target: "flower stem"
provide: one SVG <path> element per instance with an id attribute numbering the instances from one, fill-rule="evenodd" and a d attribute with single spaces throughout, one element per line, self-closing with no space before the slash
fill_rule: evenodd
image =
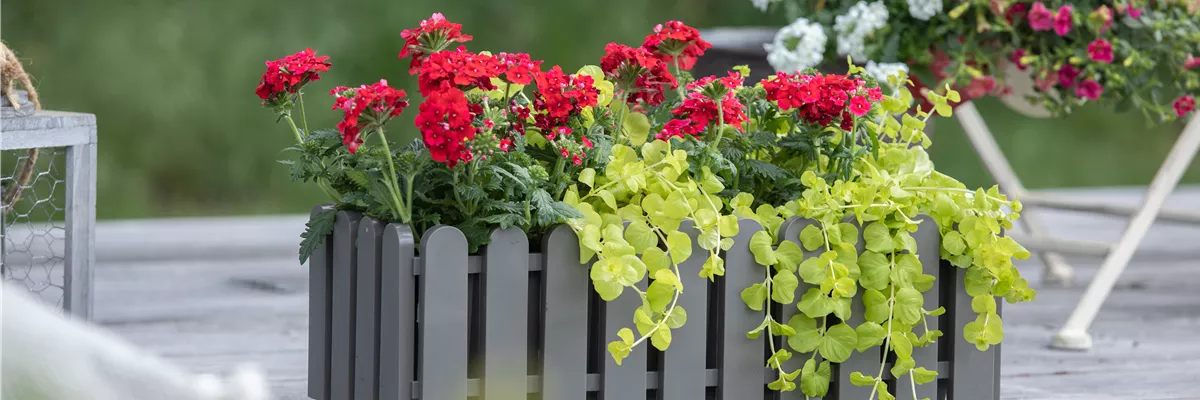
<path id="1" fill-rule="evenodd" d="M 304 144 L 304 140 L 298 128 L 290 114 L 290 112 L 284 114 L 284 117 L 288 123 L 296 139 L 298 144 Z"/>
<path id="2" fill-rule="evenodd" d="M 336 203 L 341 203 L 341 198 L 330 186 L 319 177 L 316 178 L 317 185 Z M 289 113 L 285 113 L 284 117 L 288 123 L 294 134 L 298 144 L 303 145 L 305 141 L 293 119 Z M 324 167 L 324 163 L 322 161 L 322 167 Z"/>
<path id="3" fill-rule="evenodd" d="M 721 141 L 723 137 L 723 128 L 725 124 L 723 117 L 723 106 L 722 99 L 717 99 L 716 103 L 718 111 L 718 119 L 719 123 L 716 129 L 717 130 L 716 139 L 713 143 L 717 146 L 720 146 Z"/>
<path id="4" fill-rule="evenodd" d="M 623 128 L 623 119 L 628 106 L 626 103 L 628 95 L 628 91 L 623 91 L 619 103 L 621 107 L 614 126 L 613 145 L 619 144 L 622 138 Z"/>
<path id="5" fill-rule="evenodd" d="M 304 129 L 304 134 L 306 137 L 311 134 L 307 121 L 304 103 L 303 98 L 303 91 L 300 91 L 297 96 L 301 114 L 302 122 Z"/>
<path id="6" fill-rule="evenodd" d="M 679 83 L 679 80 L 682 75 L 682 71 L 679 65 L 679 57 L 678 55 L 673 58 L 674 73 L 675 73 L 677 84 L 677 90 L 680 97 L 680 101 L 682 101 L 686 98 L 685 89 L 683 84 Z"/>
<path id="7" fill-rule="evenodd" d="M 405 212 L 407 211 L 404 206 L 399 192 L 395 186 L 398 181 L 398 177 L 395 171 L 394 161 L 390 150 L 389 143 L 385 135 L 384 127 L 381 124 L 377 129 L 384 149 L 388 164 L 389 172 L 389 179 L 385 182 L 393 201 L 393 205 L 397 217 L 401 219 L 400 223 L 410 223 L 410 216 Z"/>

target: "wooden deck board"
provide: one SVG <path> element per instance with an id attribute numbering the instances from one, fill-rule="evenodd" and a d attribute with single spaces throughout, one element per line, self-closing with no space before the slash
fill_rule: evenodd
<path id="1" fill-rule="evenodd" d="M 1200 293 L 1200 257 L 1179 256 L 1157 257 L 1158 249 L 1193 250 L 1200 256 L 1200 228 L 1157 225 L 1114 291 L 1091 329 L 1096 344 L 1091 352 L 1066 352 L 1047 349 L 1046 344 L 1074 306 L 1101 260 L 1072 259 L 1079 275 L 1078 284 L 1067 289 L 1040 285 L 1040 266 L 1034 259 L 1020 263 L 1023 272 L 1039 291 L 1037 302 L 1004 307 L 1006 335 L 1003 351 L 1001 398 L 1008 400 L 1029 399 L 1096 400 L 1119 399 L 1200 399 L 1193 382 L 1200 361 Z M 307 271 L 290 258 L 271 260 L 101 263 L 95 272 L 95 315 L 99 322 L 132 341 L 198 372 L 223 372 L 242 362 L 258 362 L 267 367 L 278 399 L 306 399 Z M 1124 224 L 1119 220 L 1090 220 L 1058 213 L 1047 214 L 1052 232 L 1063 236 L 1104 240 L 1117 236 Z M 1200 209 L 1200 191 L 1191 191 L 1186 199 L 1171 202 Z"/>

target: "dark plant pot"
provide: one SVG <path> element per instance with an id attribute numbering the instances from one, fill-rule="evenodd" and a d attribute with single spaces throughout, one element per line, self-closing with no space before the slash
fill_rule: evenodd
<path id="1" fill-rule="evenodd" d="M 463 400 L 473 398 L 524 399 L 529 392 L 544 400 L 611 399 L 764 399 L 773 373 L 765 367 L 764 341 L 747 338 L 745 333 L 763 321 L 764 313 L 751 310 L 740 299 L 741 290 L 763 280 L 764 267 L 757 264 L 749 249 L 750 236 L 763 228 L 755 221 L 742 219 L 734 247 L 725 254 L 726 275 L 711 282 L 696 275 L 706 256 L 698 246 L 681 266 L 684 291 L 679 302 L 689 313 L 687 324 L 673 331 L 671 348 L 662 353 L 641 345 L 618 368 L 605 348 L 629 322 L 641 299 L 628 293 L 611 302 L 602 302 L 590 286 L 588 266 L 579 262 L 578 238 L 567 225 L 551 228 L 543 238 L 543 253 L 530 253 L 525 233 L 515 229 L 493 231 L 491 245 L 470 256 L 464 234 L 451 226 L 437 226 L 424 233 L 418 243 L 407 225 L 388 224 L 350 212 L 337 213 L 334 231 L 311 256 L 309 396 L 317 400 L 379 399 Z M 939 261 L 940 236 L 933 220 L 927 217 L 915 235 L 925 273 L 946 278 L 923 296 L 927 308 L 946 307 L 946 314 L 929 319 L 930 329 L 942 328 L 946 335 L 937 343 L 913 350 L 917 365 L 940 371 L 940 380 L 916 387 L 918 397 L 965 400 L 998 399 L 999 348 L 981 352 L 963 338 L 962 326 L 975 319 L 970 298 L 961 287 L 967 271 Z M 855 354 L 834 369 L 829 398 L 866 399 L 872 390 L 850 384 L 850 372 L 880 370 L 879 351 Z M 780 228 L 783 239 L 798 243 L 799 232 L 814 221 L 792 218 Z M 913 391 L 905 378 L 888 385 L 899 396 Z M 852 326 L 864 322 L 861 299 L 855 299 Z M 778 318 L 787 321 L 797 308 L 773 305 Z M 786 368 L 799 368 L 810 355 L 796 354 Z M 803 399 L 797 391 L 783 394 L 784 399 Z M 802 282 L 798 294 L 809 289 Z"/>

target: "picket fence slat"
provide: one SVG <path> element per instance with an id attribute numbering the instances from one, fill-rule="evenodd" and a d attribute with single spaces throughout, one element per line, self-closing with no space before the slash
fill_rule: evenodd
<path id="1" fill-rule="evenodd" d="M 332 302 L 331 284 L 332 250 L 333 234 L 325 237 L 320 245 L 316 247 L 309 257 L 309 292 L 308 375 L 308 397 L 315 400 L 330 400 L 330 389 L 328 379 L 330 372 L 331 320 Z M 332 205 L 315 206 L 311 213 L 312 217 L 332 211 Z"/>
<path id="2" fill-rule="evenodd" d="M 873 387 L 862 387 L 853 385 L 850 380 L 850 375 L 856 371 L 871 375 L 877 375 L 873 372 L 880 370 L 882 354 L 874 351 L 860 352 L 855 350 L 845 362 L 834 365 L 833 371 L 838 381 L 830 391 L 837 393 L 839 399 L 868 399 L 871 395 Z M 862 295 L 855 295 L 851 302 L 851 316 L 846 323 L 852 328 L 856 328 L 865 322 L 865 307 L 862 302 Z M 858 237 L 856 243 L 856 252 L 861 255 L 865 248 L 865 241 L 863 236 L 864 228 L 853 216 L 848 216 L 842 221 L 855 226 L 858 231 Z M 894 391 L 895 385 L 890 385 L 889 389 Z M 860 286 L 859 291 L 864 290 Z"/>
<path id="3" fill-rule="evenodd" d="M 354 360 L 356 319 L 357 253 L 355 249 L 355 241 L 358 231 L 357 227 L 362 217 L 358 212 L 340 211 L 336 214 L 333 237 L 332 300 L 332 342 L 330 356 L 330 400 L 347 400 L 354 399 Z"/>
<path id="4" fill-rule="evenodd" d="M 932 275 L 935 279 L 935 283 L 931 289 L 923 293 L 924 308 L 930 310 L 936 309 L 941 302 L 940 279 L 940 258 L 941 240 L 940 235 L 915 235 L 918 251 L 917 255 L 922 267 L 923 274 Z M 928 383 L 914 386 L 912 378 L 907 376 L 897 380 L 896 398 L 902 400 L 937 399 L 938 395 L 939 379 Z M 940 340 L 923 347 L 914 347 L 913 356 L 916 366 L 934 370 L 938 362 Z M 915 218 L 922 221 L 919 225 L 918 232 L 937 232 L 939 227 L 935 220 L 927 215 L 920 215 Z M 913 330 L 919 334 L 924 333 L 923 329 L 936 330 L 940 327 L 940 317 L 926 316 L 926 324 Z"/>
<path id="5" fill-rule="evenodd" d="M 357 245 L 357 261 L 355 350 L 354 351 L 355 363 L 354 394 L 356 400 L 375 400 L 377 396 L 378 381 L 379 339 L 378 335 L 379 313 L 379 287 L 381 283 L 381 261 L 380 256 L 384 223 L 371 217 L 363 217 L 358 224 Z"/>
<path id="6" fill-rule="evenodd" d="M 426 232 L 419 247 L 426 267 L 420 278 L 420 350 L 419 372 L 422 399 L 465 399 L 467 395 L 466 382 L 468 375 L 468 328 L 467 241 L 462 232 L 450 226 L 438 225 Z"/>
<path id="7" fill-rule="evenodd" d="M 733 248 L 723 254 L 727 273 L 712 283 L 698 275 L 709 254 L 699 247 L 691 221 L 680 225 L 693 239 L 692 257 L 680 264 L 680 279 L 685 288 L 677 303 L 689 313 L 686 325 L 672 331 L 672 348 L 665 352 L 651 351 L 651 343 L 643 343 L 618 367 L 606 350 L 620 328 L 634 328 L 632 313 L 642 302 L 631 292 L 611 302 L 601 302 L 590 284 L 589 267 L 579 261 L 578 238 L 568 225 L 553 227 L 542 236 L 541 252 L 532 253 L 526 233 L 516 228 L 493 231 L 490 244 L 477 255 L 468 255 L 465 235 L 451 226 L 434 226 L 416 243 L 410 226 L 383 223 L 345 210 L 337 214 L 334 232 L 311 256 L 310 398 L 317 400 L 481 399 L 500 400 L 535 398 L 543 400 L 635 400 L 748 399 L 794 400 L 805 397 L 801 392 L 775 393 L 765 387 L 778 376 L 766 366 L 768 345 L 790 350 L 785 337 L 769 343 L 745 335 L 762 322 L 766 312 L 750 310 L 741 299 L 741 290 L 762 281 L 768 270 L 755 262 L 748 240 L 763 227 L 753 220 L 741 219 Z M 936 276 L 938 284 L 923 294 L 926 309 L 946 306 L 946 315 L 927 318 L 928 327 L 946 332 L 939 342 L 913 350 L 917 366 L 939 371 L 938 381 L 916 386 L 916 399 L 969 400 L 998 398 L 999 347 L 980 352 L 962 337 L 962 326 L 976 318 L 962 284 L 966 271 L 940 261 L 940 235 L 933 219 L 921 215 L 922 223 L 915 234 L 923 273 Z M 835 367 L 827 400 L 866 398 L 872 389 L 849 385 L 851 371 L 873 372 L 880 368 L 882 349 L 864 353 L 854 352 L 849 360 Z M 892 377 L 890 361 L 882 365 L 891 392 L 901 400 L 914 399 L 909 376 Z M 779 240 L 800 244 L 799 233 L 817 221 L 790 218 L 779 227 Z M 794 305 L 770 304 L 772 316 L 783 323 L 799 312 Z M 864 321 L 862 305 L 856 299 L 848 323 L 854 328 Z M 794 354 L 784 369 L 799 369 L 811 354 Z M 798 299 L 812 286 L 802 282 L 794 296 Z M 805 257 L 818 257 L 823 248 L 805 253 Z M 841 322 L 831 315 L 829 325 Z"/>
<path id="8" fill-rule="evenodd" d="M 754 233 L 764 230 L 757 221 L 742 218 L 739 222 L 739 231 L 733 246 L 726 253 L 721 304 L 725 319 L 721 325 L 721 346 L 718 363 L 720 381 L 717 393 L 717 400 L 763 400 L 765 393 L 761 379 L 765 366 L 763 342 L 747 338 L 746 332 L 759 325 L 764 318 L 764 314 L 749 309 L 740 297 L 741 291 L 753 284 L 763 281 L 765 270 L 755 262 L 749 248 L 750 239 Z"/>
<path id="9" fill-rule="evenodd" d="M 587 267 L 581 264 L 577 236 L 569 227 L 561 225 L 550 229 L 546 234 L 543 248 L 546 255 L 542 273 L 543 316 L 542 389 L 542 400 L 572 400 L 585 399 L 588 388 L 587 352 L 589 275 Z"/>
<path id="10" fill-rule="evenodd" d="M 496 230 L 491 235 L 491 243 L 486 247 L 482 277 L 483 302 L 480 308 L 484 321 L 482 329 L 483 339 L 484 398 L 488 400 L 502 400 L 523 399 L 527 390 L 526 379 L 528 356 L 526 349 L 528 333 L 528 258 L 529 248 L 528 239 L 523 231 L 515 227 L 503 230 Z"/>
<path id="11" fill-rule="evenodd" d="M 379 335 L 379 400 L 394 400 L 411 398 L 413 393 L 412 382 L 417 379 L 415 366 L 416 354 L 416 278 L 413 273 L 416 243 L 410 226 L 399 224 L 388 224 L 384 230 L 381 257 L 380 314 Z"/>
<path id="12" fill-rule="evenodd" d="M 695 384 L 704 380 L 706 372 L 707 324 L 708 279 L 699 276 L 699 272 L 707 259 L 708 251 L 701 248 L 697 239 L 698 234 L 692 221 L 684 221 L 680 227 L 681 231 L 687 233 L 693 242 L 692 257 L 679 265 L 679 278 L 684 288 L 677 303 L 687 314 L 687 322 L 681 327 L 672 331 L 672 343 L 668 351 L 661 353 L 660 363 L 662 371 L 659 376 L 657 400 L 685 400 L 704 399 L 706 386 Z"/>

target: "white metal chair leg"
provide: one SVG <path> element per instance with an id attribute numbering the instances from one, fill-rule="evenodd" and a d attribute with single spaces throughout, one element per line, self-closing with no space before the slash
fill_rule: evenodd
<path id="1" fill-rule="evenodd" d="M 1084 350 L 1092 348 L 1091 338 L 1087 331 L 1116 282 L 1131 259 L 1135 251 L 1149 229 L 1166 199 L 1174 189 L 1193 158 L 1200 149 L 1200 118 L 1192 118 L 1180 136 L 1151 183 L 1143 200 L 1139 211 L 1134 216 L 1111 253 L 1106 258 L 1075 309 L 1064 326 L 1053 338 L 1052 347 L 1061 349 Z"/>
<path id="2" fill-rule="evenodd" d="M 1025 190 L 972 102 L 965 102 L 956 109 L 955 113 L 967 136 L 989 173 L 997 182 L 1001 191 L 1009 196 L 1018 198 L 1024 194 Z M 1073 280 L 1073 270 L 1061 255 L 1055 252 L 1043 251 L 1038 254 L 1046 266 L 1044 279 L 1064 285 L 1070 284 Z M 1047 237 L 1037 213 L 1029 207 L 1022 211 L 1019 222 L 1032 237 Z"/>

